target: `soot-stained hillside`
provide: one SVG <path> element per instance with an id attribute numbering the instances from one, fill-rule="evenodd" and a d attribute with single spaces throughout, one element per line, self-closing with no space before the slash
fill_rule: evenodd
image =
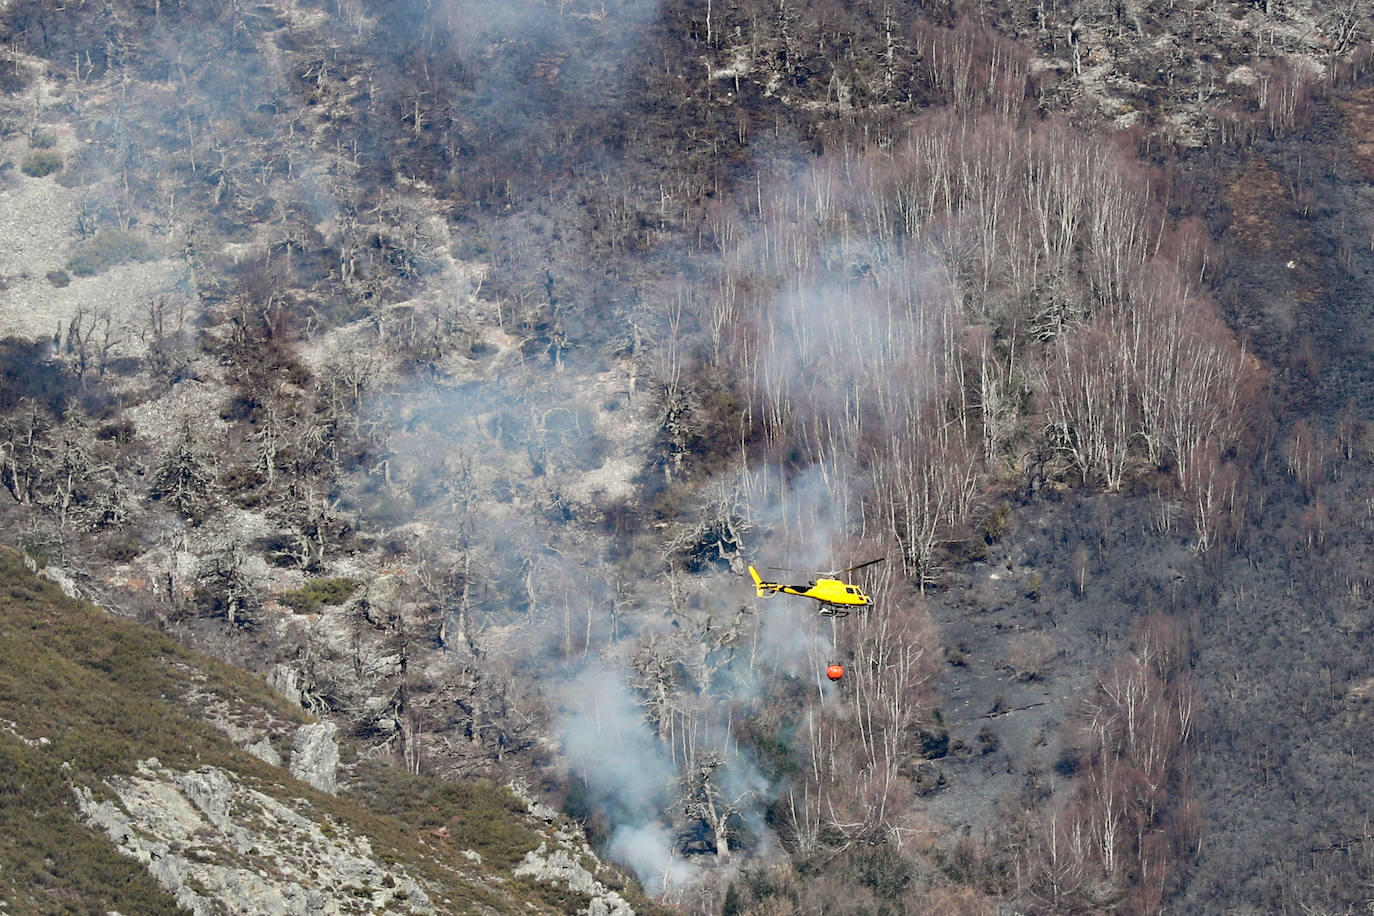
<path id="1" fill-rule="evenodd" d="M 1216 607 L 1200 621 L 1196 668 L 1203 702 L 1198 763 L 1203 815 L 1211 826 L 1186 903 L 1201 912 L 1216 898 L 1243 900 L 1257 909 L 1358 906 L 1367 898 L 1356 886 L 1364 873 L 1362 810 L 1368 800 L 1361 725 L 1370 660 L 1365 606 L 1367 534 L 1363 495 L 1369 475 L 1367 342 L 1359 329 L 1370 303 L 1368 247 L 1356 243 L 1370 217 L 1359 189 L 1365 181 L 1365 89 L 1329 97 L 1303 131 L 1241 151 L 1216 153 L 1230 165 L 1197 183 L 1229 246 L 1220 300 L 1273 370 L 1275 418 L 1262 429 L 1269 444 L 1251 471 L 1246 525 L 1237 528 L 1237 546 L 1210 572 Z M 1278 839 L 1265 853 L 1254 840 L 1260 835 Z"/>
<path id="2" fill-rule="evenodd" d="M 1240 720 L 1283 731 L 1285 709 L 1312 710 L 1321 690 L 1357 712 L 1362 660 L 1325 661 L 1280 704 L 1236 688 L 1267 655 L 1234 635 L 1243 606 L 1275 606 L 1276 660 L 1329 649 L 1357 623 L 1364 440 L 1357 319 L 1367 252 L 1357 236 L 1367 35 L 1359 15 L 1301 4 L 1041 5 L 776 2 L 115 2 L 93 7 L 10 1 L 0 12 L 5 48 L 0 175 L 5 379 L 0 396 L 0 519 L 7 537 L 87 596 L 245 667 L 397 769 L 456 780 L 492 774 L 538 785 L 659 900 L 688 912 L 909 911 L 937 908 L 1150 911 L 1242 896 L 1254 907 L 1351 904 L 1352 830 L 1313 842 L 1324 862 L 1254 883 L 1262 811 L 1227 801 L 1297 791 L 1291 754 L 1251 767 Z M 874 607 L 843 619 L 820 618 L 808 601 L 754 596 L 745 566 L 788 566 L 797 578 L 885 557 L 861 573 Z M 1306 621 L 1297 597 L 1322 596 L 1336 630 Z M 1322 767 L 1334 767 L 1335 726 L 1323 732 Z M 1302 820 L 1294 844 L 1327 827 Z"/>

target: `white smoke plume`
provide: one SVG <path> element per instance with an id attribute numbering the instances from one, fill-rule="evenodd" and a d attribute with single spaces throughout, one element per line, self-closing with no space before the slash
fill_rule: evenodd
<path id="1" fill-rule="evenodd" d="M 585 782 L 593 803 L 612 825 L 611 856 L 629 866 L 645 889 L 653 894 L 689 878 L 691 865 L 676 855 L 673 832 L 660 820 L 676 789 L 677 773 L 669 754 L 649 725 L 633 691 L 626 686 L 619 671 L 597 667 L 583 671 L 559 691 L 568 704 L 558 724 L 564 762 L 571 774 Z"/>
<path id="2" fill-rule="evenodd" d="M 624 826 L 616 829 L 609 844 L 609 853 L 615 860 L 628 866 L 648 893 L 655 894 L 689 883 L 697 874 L 697 869 L 687 860 L 674 854 L 675 841 L 671 831 L 659 823 L 648 822 L 640 825 Z"/>

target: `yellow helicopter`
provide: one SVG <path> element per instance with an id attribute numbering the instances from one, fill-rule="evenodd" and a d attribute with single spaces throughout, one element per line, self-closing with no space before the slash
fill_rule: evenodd
<path id="1" fill-rule="evenodd" d="M 756 588 L 757 597 L 770 596 L 779 592 L 814 599 L 819 603 L 819 613 L 824 616 L 843 617 L 849 615 L 851 607 L 871 605 L 871 598 L 855 585 L 844 581 L 838 577 L 883 561 L 886 558 L 878 558 L 848 568 L 827 576 L 818 578 L 805 585 L 794 585 L 765 581 L 753 566 L 748 567 Z"/>

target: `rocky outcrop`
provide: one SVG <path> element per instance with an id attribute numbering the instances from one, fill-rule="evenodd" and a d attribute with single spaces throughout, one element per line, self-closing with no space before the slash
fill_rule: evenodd
<path id="1" fill-rule="evenodd" d="M 513 873 L 517 878 L 524 877 L 563 884 L 571 891 L 591 898 L 587 912 L 588 916 L 634 916 L 634 911 L 618 893 L 607 889 L 582 862 L 583 856 L 562 845 L 549 851 L 547 843 L 541 843 L 538 849 L 527 853 Z M 595 868 L 601 864 L 586 850 Z"/>
<path id="2" fill-rule="evenodd" d="M 299 671 L 293 666 L 285 664 L 278 664 L 273 668 L 268 676 L 267 681 L 270 686 L 298 706 L 305 706 Z"/>
<path id="3" fill-rule="evenodd" d="M 67 572 L 53 565 L 49 564 L 37 570 L 38 574 L 56 584 L 68 598 L 79 599 L 82 595 L 74 577 Z"/>
<path id="4" fill-rule="evenodd" d="M 231 912 L 312 916 L 344 912 L 339 901 L 348 901 L 348 913 L 364 909 L 394 913 L 434 913 L 426 890 L 401 870 L 377 862 L 366 837 L 352 835 L 332 819 L 323 824 L 313 821 L 307 802 L 294 799 L 294 807 L 236 783 L 223 771 L 210 766 L 187 772 L 172 771 L 151 758 L 139 764 L 137 775 L 108 781 L 117 799 L 100 801 L 86 786 L 75 787 L 78 804 L 88 824 L 103 831 L 123 854 L 139 860 L 180 905 L 197 916 Z"/>
<path id="5" fill-rule="evenodd" d="M 339 759 L 339 750 L 336 742 L 337 726 L 332 723 L 311 723 L 300 727 L 293 743 L 289 766 L 290 775 L 332 795 L 336 789 L 336 776 Z"/>
<path id="6" fill-rule="evenodd" d="M 531 815 L 553 826 L 555 845 L 551 851 L 547 842 L 541 842 L 538 849 L 528 852 L 513 873 L 517 878 L 524 877 L 563 884 L 571 891 L 591 898 L 586 916 L 634 916 L 634 911 L 618 893 L 607 888 L 595 875 L 605 867 L 581 832 L 557 828 L 558 812 L 535 798 L 523 784 L 514 781 L 507 786 L 525 805 Z"/>

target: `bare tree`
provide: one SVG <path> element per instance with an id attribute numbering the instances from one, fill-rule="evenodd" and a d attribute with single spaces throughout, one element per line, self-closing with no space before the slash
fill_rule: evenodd
<path id="1" fill-rule="evenodd" d="M 1328 439 L 1316 433 L 1304 418 L 1299 418 L 1293 425 L 1283 446 L 1283 457 L 1289 471 L 1301 486 L 1307 499 L 1312 499 L 1321 483 L 1325 481 L 1328 445 Z"/>
<path id="2" fill-rule="evenodd" d="M 45 467 L 48 445 L 47 439 L 52 429 L 52 421 L 36 402 L 28 400 L 21 404 L 19 409 L 0 418 L 0 470 L 5 486 L 17 502 L 24 504 L 33 501 Z"/>
<path id="3" fill-rule="evenodd" d="M 195 432 L 189 420 L 184 420 L 178 433 L 171 446 L 158 461 L 152 483 L 151 491 L 154 498 L 161 500 L 182 516 L 194 522 L 202 520 L 209 509 L 214 486 L 213 460 Z"/>
<path id="4" fill-rule="evenodd" d="M 734 820 L 745 811 L 758 792 L 749 786 L 727 791 L 718 775 L 725 761 L 719 753 L 710 753 L 701 756 L 681 779 L 679 803 L 687 818 L 699 820 L 707 826 L 714 838 L 716 857 L 723 862 L 730 856 L 730 841 L 734 831 Z"/>
<path id="5" fill-rule="evenodd" d="M 1076 334 L 1058 338 L 1047 374 L 1047 417 L 1053 441 L 1066 453 L 1085 481 L 1100 480 L 1109 491 L 1121 486 L 1129 461 L 1133 439 L 1138 429 L 1136 402 L 1129 378 L 1122 370 L 1119 325 L 1104 317 Z"/>

